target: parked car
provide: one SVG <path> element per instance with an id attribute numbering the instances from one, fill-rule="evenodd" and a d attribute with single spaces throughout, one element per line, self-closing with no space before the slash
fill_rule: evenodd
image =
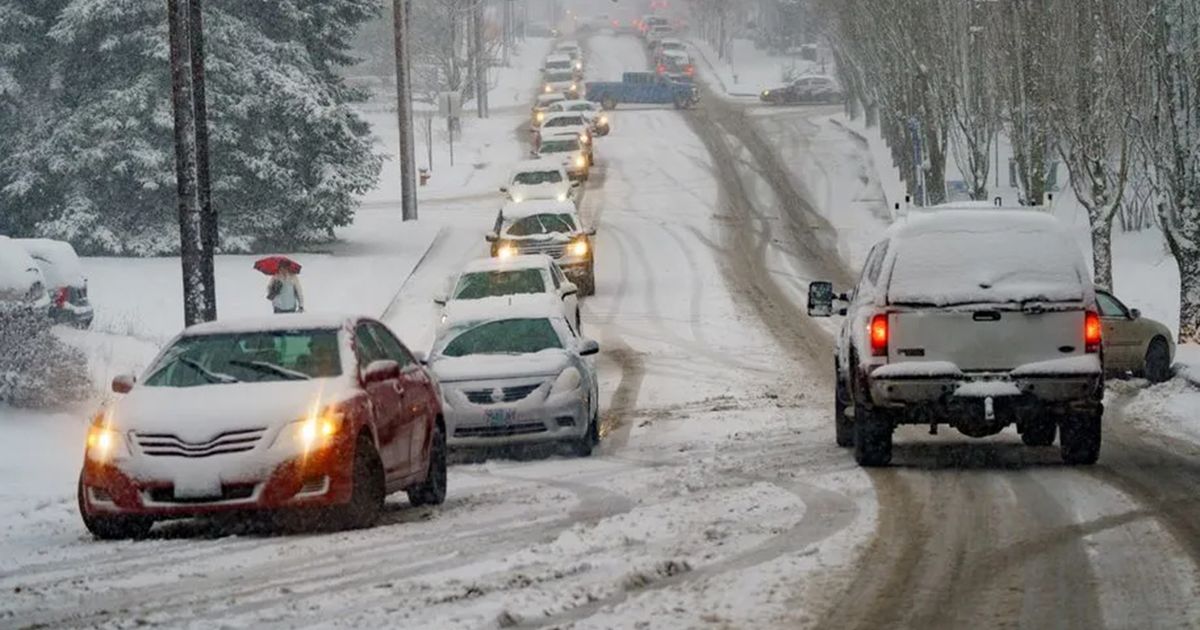
<path id="1" fill-rule="evenodd" d="M 49 293 L 50 305 L 50 316 L 55 322 L 64 323 L 81 328 L 88 328 L 93 321 L 94 313 L 88 297 L 87 281 L 83 273 L 83 267 L 73 247 L 68 242 L 46 239 L 17 239 L 18 243 L 25 249 L 38 265 Z"/>
<path id="2" fill-rule="evenodd" d="M 442 386 L 449 443 L 452 448 L 490 447 L 539 442 L 567 443 L 578 456 L 589 456 L 600 440 L 598 383 L 591 358 L 600 351 L 597 342 L 581 337 L 559 312 L 532 304 L 526 309 L 513 308 L 486 320 L 454 322 L 435 340 L 429 363 Z"/>
<path id="3" fill-rule="evenodd" d="M 825 76 L 808 76 L 800 78 L 785 86 L 777 88 L 765 90 L 760 94 L 760 100 L 765 103 L 780 104 L 841 103 L 845 98 L 844 93 L 833 78 Z"/>
<path id="4" fill-rule="evenodd" d="M 572 57 L 564 53 L 557 52 L 548 56 L 543 65 L 543 73 L 547 74 L 554 73 L 571 73 L 574 78 L 582 77 L 581 68 Z"/>
<path id="5" fill-rule="evenodd" d="M 1162 323 L 1143 317 L 1138 309 L 1130 309 L 1110 292 L 1097 288 L 1097 298 L 1100 316 L 1103 326 L 1103 360 L 1106 371 L 1115 374 L 1131 373 L 1155 383 L 1165 382 L 1171 378 L 1176 347 L 1171 331 Z"/>
<path id="6" fill-rule="evenodd" d="M 593 236 L 597 233 L 595 229 L 585 227 L 574 206 L 565 202 L 538 201 L 506 204 L 498 214 L 493 229 L 485 238 L 491 245 L 491 252 L 493 257 L 508 258 L 530 254 L 545 254 L 554 260 L 569 280 L 578 287 L 581 296 L 592 296 L 595 291 Z"/>
<path id="7" fill-rule="evenodd" d="M 542 92 L 546 94 L 555 93 L 562 93 L 568 97 L 574 99 L 580 97 L 580 86 L 577 78 L 572 70 L 555 70 L 545 72 L 543 79 L 543 87 Z"/>
<path id="8" fill-rule="evenodd" d="M 0 311 L 18 309 L 48 312 L 50 307 L 50 299 L 42 273 L 37 263 L 19 243 L 5 236 L 0 236 Z"/>
<path id="9" fill-rule="evenodd" d="M 575 202 L 579 183 L 572 181 L 561 159 L 535 159 L 518 163 L 512 170 L 507 183 L 498 190 L 510 200 L 518 203 L 532 200 L 550 200 Z"/>
<path id="10" fill-rule="evenodd" d="M 1070 233 L 1050 214 L 1026 210 L 943 210 L 902 219 L 871 251 L 852 297 L 836 296 L 829 283 L 812 283 L 809 296 L 809 315 L 819 317 L 845 312 L 837 348 L 834 420 L 838 445 L 854 446 L 857 462 L 867 466 L 883 465 L 891 461 L 893 429 L 900 424 L 948 425 L 971 437 L 988 437 L 1015 423 L 1026 445 L 1048 447 L 1059 433 L 1062 459 L 1069 464 L 1094 464 L 1100 452 L 1104 386 L 1101 358 L 1103 331 L 1095 293 L 1084 258 Z"/>
<path id="11" fill-rule="evenodd" d="M 516 301 L 524 303 L 538 299 L 560 306 L 564 317 L 574 325 L 576 331 L 581 330 L 581 317 L 578 299 L 579 288 L 568 280 L 556 261 L 543 253 L 476 260 L 470 263 L 455 279 L 450 294 L 434 299 L 443 307 L 442 324 L 452 321 L 461 321 L 481 312 L 494 314 Z"/>
<path id="12" fill-rule="evenodd" d="M 552 92 L 539 94 L 536 99 L 531 115 L 531 129 L 535 131 L 540 127 L 547 114 L 554 105 L 568 99 L 563 93 Z"/>
<path id="13" fill-rule="evenodd" d="M 566 170 L 571 181 L 576 182 L 586 181 L 589 177 L 589 170 L 592 163 L 590 145 L 583 142 L 583 136 L 576 130 L 569 130 L 557 135 L 549 135 L 543 134 L 543 139 L 538 143 L 536 156 L 540 159 L 551 161 L 558 160 Z"/>
<path id="14" fill-rule="evenodd" d="M 568 40 L 568 41 L 559 42 L 555 47 L 555 53 L 559 55 L 566 55 L 571 61 L 571 68 L 581 76 L 584 69 L 583 56 L 583 52 L 581 47 L 577 42 Z"/>
<path id="15" fill-rule="evenodd" d="M 660 76 L 664 76 L 673 81 L 685 83 L 694 81 L 695 69 L 691 59 L 686 52 L 668 50 L 662 53 L 658 58 L 656 70 Z"/>
<path id="16" fill-rule="evenodd" d="M 669 37 L 658 40 L 652 52 L 652 58 L 657 62 L 665 52 L 673 52 L 687 54 L 686 44 L 681 40 L 676 38 Z"/>
<path id="17" fill-rule="evenodd" d="M 598 104 L 585 100 L 563 100 L 546 107 L 547 116 L 558 113 L 576 113 L 583 116 L 589 121 L 591 134 L 595 136 L 606 136 L 612 131 L 608 115 L 602 112 Z"/>
<path id="18" fill-rule="evenodd" d="M 285 512 L 315 516 L 348 528 L 373 525 L 387 495 L 404 490 L 414 506 L 443 503 L 446 491 L 445 425 L 437 382 L 383 323 L 364 317 L 334 317 L 299 314 L 197 325 L 184 331 L 156 358 L 139 383 L 131 376 L 116 377 L 112 390 L 123 395 L 96 415 L 89 428 L 83 468 L 78 485 L 78 504 L 85 526 L 99 539 L 145 536 L 155 521 L 232 512 Z"/>
<path id="19" fill-rule="evenodd" d="M 611 110 L 623 103 L 654 104 L 671 104 L 680 109 L 693 107 L 700 102 L 699 91 L 694 84 L 674 81 L 651 72 L 629 72 L 624 74 L 621 82 L 590 82 L 585 85 L 586 100 L 599 103 L 607 110 Z"/>

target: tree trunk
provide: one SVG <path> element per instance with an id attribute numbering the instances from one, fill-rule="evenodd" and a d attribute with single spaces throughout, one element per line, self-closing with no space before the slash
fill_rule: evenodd
<path id="1" fill-rule="evenodd" d="M 1194 252 L 1188 260 L 1179 259 L 1181 284 L 1180 299 L 1180 324 L 1179 341 L 1183 343 L 1200 344 L 1200 252 Z"/>
<path id="2" fill-rule="evenodd" d="M 218 214 L 212 203 L 209 146 L 209 134 L 206 89 L 206 73 L 204 29 L 202 0 L 190 0 L 189 31 L 191 46 L 191 66 L 193 90 L 197 181 L 197 197 L 199 209 L 202 250 L 200 255 L 206 302 L 203 317 L 204 321 L 216 321 L 217 310 L 214 263 L 215 251 L 219 242 Z"/>
<path id="3" fill-rule="evenodd" d="M 206 301 L 207 290 L 205 286 L 201 257 L 203 249 L 201 224 L 196 185 L 196 135 L 192 86 L 188 7 L 187 0 L 167 0 L 169 32 L 169 56 L 172 81 L 172 93 L 178 205 L 185 325 L 190 326 L 202 322 L 208 309 Z"/>
<path id="4" fill-rule="evenodd" d="M 1099 287 L 1112 290 L 1113 286 L 1112 277 L 1113 268 L 1112 257 L 1112 232 L 1113 214 L 1101 208 L 1097 213 L 1088 208 L 1088 214 L 1093 217 L 1091 224 L 1091 233 L 1093 253 L 1094 275 L 1093 282 Z M 1107 214 L 1108 220 L 1100 218 L 1102 214 Z"/>

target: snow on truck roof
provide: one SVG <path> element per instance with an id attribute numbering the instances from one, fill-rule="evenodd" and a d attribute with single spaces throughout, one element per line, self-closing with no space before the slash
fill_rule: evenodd
<path id="1" fill-rule="evenodd" d="M 194 325 L 186 329 L 181 335 L 187 337 L 205 335 L 298 330 L 340 329 L 353 326 L 357 321 L 370 318 L 364 315 L 348 315 L 299 313 L 301 314 L 279 314 L 271 316 L 222 320 Z"/>
<path id="2" fill-rule="evenodd" d="M 464 267 L 463 273 L 474 273 L 494 271 L 509 271 L 529 269 L 540 269 L 547 268 L 554 261 L 549 256 L 542 254 L 533 254 L 529 255 L 520 255 L 508 258 L 483 258 L 472 261 Z"/>
<path id="3" fill-rule="evenodd" d="M 1094 291 L 1081 249 L 1069 231 L 1049 213 L 1024 209 L 962 209 L 957 208 L 912 214 L 888 230 L 892 244 L 882 267 L 890 270 L 887 301 L 893 304 L 925 304 L 939 306 L 974 303 L 1049 302 L 1073 302 L 1094 300 Z"/>

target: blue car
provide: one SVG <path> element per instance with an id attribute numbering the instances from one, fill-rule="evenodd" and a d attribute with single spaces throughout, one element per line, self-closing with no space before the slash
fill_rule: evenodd
<path id="1" fill-rule="evenodd" d="M 600 103 L 605 109 L 613 109 L 623 103 L 650 104 L 673 104 L 677 109 L 689 108 L 699 103 L 699 91 L 694 84 L 678 82 L 651 72 L 629 72 L 624 74 L 621 82 L 591 82 L 586 84 L 587 100 Z"/>

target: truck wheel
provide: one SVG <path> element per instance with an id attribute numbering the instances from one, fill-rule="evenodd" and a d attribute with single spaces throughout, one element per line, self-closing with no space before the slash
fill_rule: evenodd
<path id="1" fill-rule="evenodd" d="M 1062 420 L 1060 428 L 1060 451 L 1062 460 L 1069 465 L 1094 465 L 1098 459 L 1102 438 L 1102 406 L 1094 410 L 1073 413 Z"/>
<path id="2" fill-rule="evenodd" d="M 1146 378 L 1153 383 L 1162 383 L 1172 378 L 1168 345 L 1160 338 L 1155 338 L 1151 342 L 1146 354 L 1144 372 Z"/>
<path id="3" fill-rule="evenodd" d="M 1056 436 L 1057 426 L 1053 420 L 1044 420 L 1037 423 L 1032 423 L 1024 426 L 1021 435 L 1022 440 L 1025 445 L 1035 447 L 1043 447 L 1053 445 Z"/>
<path id="4" fill-rule="evenodd" d="M 835 369 L 835 378 L 837 379 L 835 387 L 835 421 L 836 443 L 839 447 L 854 447 L 854 424 L 852 419 L 846 417 L 848 395 Z"/>
<path id="5" fill-rule="evenodd" d="M 612 110 L 616 109 L 617 105 L 617 101 L 610 96 L 606 96 L 601 102 L 603 109 L 608 110 Z"/>
<path id="6" fill-rule="evenodd" d="M 153 525 L 154 521 L 143 517 L 116 515 L 107 516 L 97 515 L 90 515 L 85 509 L 84 488 L 81 477 L 77 490 L 77 497 L 80 514 L 86 528 L 96 539 L 105 540 L 140 539 L 147 536 Z"/>
<path id="7" fill-rule="evenodd" d="M 447 446 L 444 432 L 440 424 L 435 424 L 433 438 L 427 474 L 425 482 L 406 491 L 411 505 L 418 507 L 426 505 L 440 505 L 445 501 L 447 489 Z"/>

